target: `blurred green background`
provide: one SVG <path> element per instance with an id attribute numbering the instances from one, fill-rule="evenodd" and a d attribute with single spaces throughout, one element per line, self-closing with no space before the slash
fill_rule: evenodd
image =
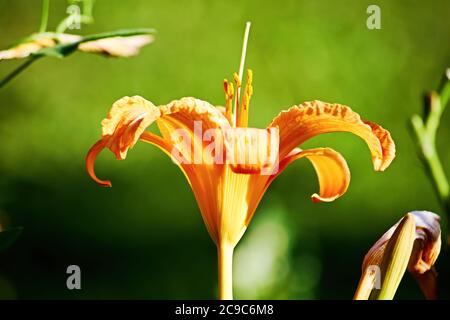
<path id="1" fill-rule="evenodd" d="M 14 245 L 0 254 L 0 298 L 62 298 L 66 299 L 123 298 L 216 298 L 216 250 L 205 229 L 196 202 L 182 174 L 163 153 L 148 144 L 138 144 L 124 162 L 115 161 L 111 153 L 104 151 L 97 163 L 97 175 L 112 179 L 114 188 L 100 188 L 86 176 L 83 160 L 88 149 L 100 137 L 100 123 L 114 101 L 123 96 L 139 94 L 158 105 L 185 96 L 192 96 L 220 105 L 224 104 L 222 81 L 237 71 L 245 21 L 252 21 L 246 66 L 254 70 L 254 95 L 251 106 L 250 125 L 264 127 L 281 110 L 304 101 L 316 99 L 347 104 L 367 119 L 380 123 L 392 133 L 397 146 L 397 158 L 385 173 L 373 172 L 369 150 L 358 137 L 343 133 L 326 135 L 312 139 L 305 146 L 328 146 L 340 151 L 348 161 L 353 180 L 345 196 L 330 204 L 312 204 L 309 198 L 318 188 L 314 170 L 307 161 L 299 161 L 285 171 L 272 185 L 260 205 L 235 254 L 235 294 L 237 298 L 312 299 L 351 299 L 358 282 L 363 256 L 374 242 L 406 212 L 418 209 L 440 211 L 431 186 L 422 169 L 407 127 L 409 116 L 421 111 L 423 91 L 437 87 L 443 71 L 450 65 L 450 2 L 446 0 L 420 1 L 311 0 L 269 1 L 199 1 L 97 0 L 94 9 L 95 24 L 83 25 L 79 33 L 86 34 L 131 27 L 152 27 L 158 30 L 156 42 L 142 49 L 140 56 L 128 59 L 110 59 L 78 52 L 64 60 L 49 58 L 41 59 L 0 91 L 0 203 L 1 221 L 4 226 L 24 226 L 24 232 Z M 38 30 L 41 1 L 0 0 L 0 48 L 5 48 L 16 40 Z M 444 115 L 438 142 L 444 165 L 450 171 L 450 150 L 446 141 L 450 135 L 450 111 Z M 82 272 L 82 291 L 66 289 L 66 267 L 71 264 L 80 265 Z M 396 298 L 423 298 L 417 286 L 408 273 L 400 287 Z M 366 9 L 371 3 L 381 6 L 382 30 L 368 30 Z M 51 0 L 49 26 L 51 30 L 66 14 L 67 1 Z M 17 67 L 23 61 L 0 61 L 0 78 Z M 441 279 L 449 288 L 450 276 L 440 269 Z M 448 264 L 448 252 L 440 257 L 440 265 Z"/>

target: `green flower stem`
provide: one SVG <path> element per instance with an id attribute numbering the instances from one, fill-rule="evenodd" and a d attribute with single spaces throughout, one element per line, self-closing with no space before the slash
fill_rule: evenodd
<path id="1" fill-rule="evenodd" d="M 57 33 L 64 33 L 72 21 L 73 20 L 73 16 L 68 16 L 62 20 L 57 27 L 56 32 Z M 81 15 L 80 18 L 80 23 L 84 24 L 88 24 L 92 23 L 93 19 L 90 17 L 89 16 Z"/>
<path id="2" fill-rule="evenodd" d="M 80 23 L 83 24 L 90 24 L 94 22 L 93 14 L 93 10 L 94 0 L 84 0 L 83 3 L 83 7 L 82 12 L 79 18 L 80 18 Z M 74 18 L 73 15 L 66 16 L 58 25 L 56 29 L 57 34 L 58 33 L 63 33 L 68 27 Z"/>
<path id="3" fill-rule="evenodd" d="M 93 20 L 93 12 L 94 0 L 84 0 L 83 5 L 83 15 Z"/>
<path id="4" fill-rule="evenodd" d="M 14 70 L 9 74 L 7 76 L 0 80 L 0 89 L 13 79 L 19 74 L 27 68 L 41 56 L 32 56 L 17 68 Z"/>
<path id="5" fill-rule="evenodd" d="M 39 32 L 45 32 L 47 28 L 49 13 L 49 1 L 51 0 L 43 0 L 42 3 L 42 10 L 41 15 Z"/>
<path id="6" fill-rule="evenodd" d="M 414 137 L 417 143 L 420 158 L 425 166 L 427 174 L 433 185 L 441 206 L 446 213 L 448 217 L 441 217 L 447 220 L 450 218 L 450 188 L 449 181 L 443 167 L 436 148 L 436 134 L 439 127 L 441 117 L 450 99 L 450 69 L 447 69 L 443 82 L 438 92 L 431 92 L 428 96 L 425 105 L 424 119 L 417 115 L 413 115 L 411 121 Z M 446 227 L 445 222 L 442 226 Z"/>

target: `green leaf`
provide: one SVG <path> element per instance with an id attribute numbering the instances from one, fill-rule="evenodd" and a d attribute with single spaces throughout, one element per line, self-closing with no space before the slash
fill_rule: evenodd
<path id="1" fill-rule="evenodd" d="M 23 229 L 22 227 L 14 227 L 16 228 L 11 228 L 0 232 L 0 251 L 2 251 L 7 248 L 14 243 L 21 233 Z"/>

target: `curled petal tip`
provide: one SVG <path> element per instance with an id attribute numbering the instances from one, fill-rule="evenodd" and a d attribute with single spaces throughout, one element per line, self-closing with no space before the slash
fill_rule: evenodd
<path id="1" fill-rule="evenodd" d="M 139 96 L 134 96 L 130 97 L 126 96 L 116 101 L 113 105 L 106 118 L 102 122 L 102 135 L 105 147 L 108 147 L 118 160 L 122 160 L 126 158 L 128 149 L 133 147 L 147 127 L 161 115 L 160 110 L 149 101 Z"/>
<path id="2" fill-rule="evenodd" d="M 316 193 L 312 195 L 311 198 L 311 199 L 313 203 L 318 203 L 322 202 L 321 197 L 317 194 Z"/>
<path id="3" fill-rule="evenodd" d="M 390 165 L 392 162 L 394 158 L 391 158 L 386 161 L 386 159 L 378 158 L 374 158 L 373 161 L 373 166 L 375 171 L 382 172 L 386 170 Z"/>
<path id="4" fill-rule="evenodd" d="M 107 180 L 103 180 L 105 181 L 97 181 L 98 184 L 104 187 L 112 187 L 112 185 L 111 181 Z"/>
<path id="5" fill-rule="evenodd" d="M 382 159 L 380 158 L 375 158 L 377 157 L 373 158 L 373 166 L 375 171 L 383 171 L 386 169 L 382 167 Z"/>
<path id="6" fill-rule="evenodd" d="M 383 171 L 389 167 L 392 162 L 395 158 L 396 154 L 396 149 L 395 144 L 389 131 L 377 124 L 369 121 L 362 121 L 371 128 L 373 134 L 378 140 L 381 148 L 381 152 L 375 154 L 373 158 L 373 163 L 375 171 Z"/>
<path id="7" fill-rule="evenodd" d="M 374 167 L 376 171 L 382 171 L 386 169 L 395 157 L 395 144 L 389 132 L 378 124 L 369 121 L 365 121 L 361 119 L 360 115 L 353 111 L 348 106 L 337 104 L 332 104 L 319 101 L 311 101 L 293 107 L 286 111 L 281 112 L 278 116 L 274 118 L 268 127 L 278 127 L 280 131 L 280 157 L 282 158 L 286 155 L 296 146 L 300 145 L 316 135 L 333 132 L 350 132 L 357 135 L 365 140 L 371 152 Z"/>
<path id="8" fill-rule="evenodd" d="M 332 202 L 338 198 L 339 196 L 340 195 L 329 197 L 323 197 L 316 193 L 311 196 L 311 199 L 314 204 L 315 203 L 328 202 Z"/>
<path id="9" fill-rule="evenodd" d="M 320 188 L 320 192 L 312 194 L 311 199 L 314 203 L 323 202 L 331 202 L 342 196 L 347 190 L 350 180 L 350 171 L 344 158 L 337 152 L 329 148 L 319 148 L 304 150 L 295 147 L 289 154 L 280 161 L 279 166 L 278 174 L 274 175 L 274 178 L 285 169 L 289 164 L 298 159 L 305 157 L 312 163 L 317 175 Z"/>
<path id="10" fill-rule="evenodd" d="M 109 187 L 113 186 L 109 180 L 102 180 L 97 177 L 95 173 L 94 166 L 96 158 L 101 151 L 105 148 L 105 145 L 103 140 L 98 140 L 90 149 L 86 157 L 86 169 L 89 176 L 97 183 L 102 186 Z"/>

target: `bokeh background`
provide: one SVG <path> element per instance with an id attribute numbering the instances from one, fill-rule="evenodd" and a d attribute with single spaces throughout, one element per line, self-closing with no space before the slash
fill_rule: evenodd
<path id="1" fill-rule="evenodd" d="M 410 115 L 421 111 L 423 92 L 438 86 L 442 73 L 450 64 L 450 2 L 446 0 L 418 1 L 366 0 L 209 1 L 97 0 L 94 9 L 95 23 L 83 26 L 77 33 L 86 34 L 132 27 L 152 27 L 158 30 L 156 41 L 143 49 L 139 56 L 128 59 L 112 59 L 80 53 L 61 59 L 46 58 L 37 62 L 0 91 L 0 213 L 3 227 L 24 226 L 23 233 L 13 246 L 0 254 L 0 298 L 126 299 L 143 298 L 216 298 L 216 252 L 203 224 L 196 202 L 182 174 L 163 153 L 146 144 L 138 144 L 129 154 L 126 162 L 115 161 L 109 151 L 102 154 L 97 162 L 98 174 L 113 180 L 114 188 L 100 188 L 86 176 L 83 160 L 88 149 L 100 137 L 100 123 L 114 101 L 123 96 L 139 94 L 158 105 L 185 96 L 193 96 L 223 106 L 222 80 L 237 71 L 245 21 L 252 21 L 246 66 L 254 70 L 254 96 L 252 100 L 250 125 L 264 127 L 280 110 L 304 101 L 316 99 L 347 104 L 366 118 L 379 123 L 391 131 L 397 146 L 397 158 L 385 173 L 373 172 L 368 149 L 358 137 L 343 133 L 326 135 L 312 139 L 306 146 L 328 146 L 340 151 L 348 161 L 352 174 L 352 182 L 345 196 L 330 204 L 312 204 L 309 198 L 318 188 L 314 170 L 306 159 L 291 166 L 274 182 L 261 203 L 235 255 L 235 294 L 237 298 L 302 299 L 351 299 L 358 282 L 363 256 L 374 242 L 406 212 L 417 209 L 441 212 L 431 186 L 417 157 L 407 124 Z M 41 1 L 0 0 L 0 48 L 5 48 L 19 38 L 38 31 Z M 447 144 L 450 133 L 450 112 L 446 112 L 439 132 L 438 145 L 446 170 L 450 170 L 450 149 Z M 72 264 L 80 265 L 82 272 L 82 290 L 67 290 L 66 285 L 66 267 Z M 419 288 L 408 273 L 401 284 L 396 298 L 422 298 Z M 371 3 L 381 6 L 382 30 L 368 30 L 366 9 Z M 67 1 L 51 0 L 50 30 L 66 15 Z M 22 61 L 0 61 L 0 77 L 19 66 Z M 441 279 L 449 288 L 449 277 L 443 268 L 448 265 L 448 251 L 439 260 Z"/>

